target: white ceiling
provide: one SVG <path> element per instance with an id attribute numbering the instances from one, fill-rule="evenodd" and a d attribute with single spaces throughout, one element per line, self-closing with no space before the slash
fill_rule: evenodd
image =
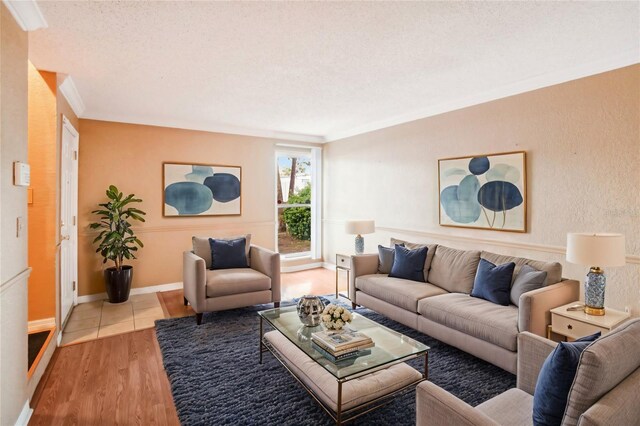
<path id="1" fill-rule="evenodd" d="M 71 74 L 87 108 L 82 117 L 311 141 L 333 140 L 410 120 L 640 62 L 640 2 L 485 2 L 144 2 L 81 2 L 39 1 L 39 5 L 50 27 L 30 34 L 30 59 L 37 68 Z"/>

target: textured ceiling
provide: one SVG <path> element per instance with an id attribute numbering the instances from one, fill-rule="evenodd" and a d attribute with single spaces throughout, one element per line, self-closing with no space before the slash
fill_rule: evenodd
<path id="1" fill-rule="evenodd" d="M 328 2 L 68 2 L 40 1 L 40 6 L 50 28 L 30 33 L 30 59 L 37 68 L 71 74 L 87 107 L 83 117 L 119 121 L 302 139 L 304 134 L 330 140 L 396 123 L 626 65 L 640 60 L 639 2 L 508 2 Z"/>

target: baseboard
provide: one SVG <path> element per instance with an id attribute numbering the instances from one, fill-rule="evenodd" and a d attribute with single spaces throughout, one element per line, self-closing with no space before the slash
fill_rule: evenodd
<path id="1" fill-rule="evenodd" d="M 298 265 L 288 266 L 281 266 L 281 273 L 288 273 L 301 271 L 306 270 L 319 268 L 323 267 L 324 262 L 313 262 L 315 263 L 310 263 Z"/>
<path id="2" fill-rule="evenodd" d="M 55 319 L 54 317 L 48 318 L 38 320 L 28 321 L 28 332 L 39 331 L 54 328 L 56 325 Z"/>
<path id="3" fill-rule="evenodd" d="M 332 263 L 327 262 L 323 262 L 322 265 L 323 268 L 326 269 L 333 271 L 337 270 L 336 269 L 336 265 Z"/>
<path id="4" fill-rule="evenodd" d="M 151 293 L 175 290 L 184 288 L 182 282 L 175 282 L 173 283 L 163 284 L 151 286 L 135 288 L 131 289 L 130 295 L 134 295 Z M 106 292 L 104 293 L 100 293 L 82 296 L 78 296 L 77 300 L 77 304 L 91 302 L 100 300 L 104 300 L 108 298 Z"/>
<path id="5" fill-rule="evenodd" d="M 27 400 L 24 405 L 20 414 L 15 424 L 17 426 L 27 426 L 30 419 L 33 412 L 33 408 L 32 410 L 29 403 L 29 400 Z"/>

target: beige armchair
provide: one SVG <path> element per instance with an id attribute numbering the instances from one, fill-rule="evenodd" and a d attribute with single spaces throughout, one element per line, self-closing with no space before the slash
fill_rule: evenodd
<path id="1" fill-rule="evenodd" d="M 278 253 L 253 245 L 250 248 L 250 267 L 244 268 L 210 270 L 206 268 L 205 260 L 190 251 L 185 251 L 183 255 L 183 274 L 184 304 L 190 303 L 196 314 L 197 325 L 201 324 L 204 312 L 211 312 L 273 302 L 275 307 L 279 307 L 281 298 L 280 265 L 280 257 Z"/>
<path id="2" fill-rule="evenodd" d="M 624 425 L 638 424 L 640 417 L 640 394 L 637 390 L 640 385 L 640 318 L 625 323 L 588 346 L 582 354 L 570 392 L 562 423 L 567 426 Z M 435 425 L 466 425 L 470 426 L 499 425 L 532 425 L 533 395 L 540 370 L 545 359 L 555 347 L 556 343 L 527 332 L 518 334 L 517 388 L 511 389 L 481 404 L 474 408 L 432 383 L 423 381 L 417 388 L 416 403 L 416 422 L 418 426 Z"/>

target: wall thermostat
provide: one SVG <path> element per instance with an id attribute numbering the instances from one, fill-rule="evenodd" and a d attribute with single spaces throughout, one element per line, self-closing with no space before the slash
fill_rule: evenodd
<path id="1" fill-rule="evenodd" d="M 24 163 L 17 161 L 19 162 L 14 162 L 14 186 L 30 186 L 30 164 Z"/>

